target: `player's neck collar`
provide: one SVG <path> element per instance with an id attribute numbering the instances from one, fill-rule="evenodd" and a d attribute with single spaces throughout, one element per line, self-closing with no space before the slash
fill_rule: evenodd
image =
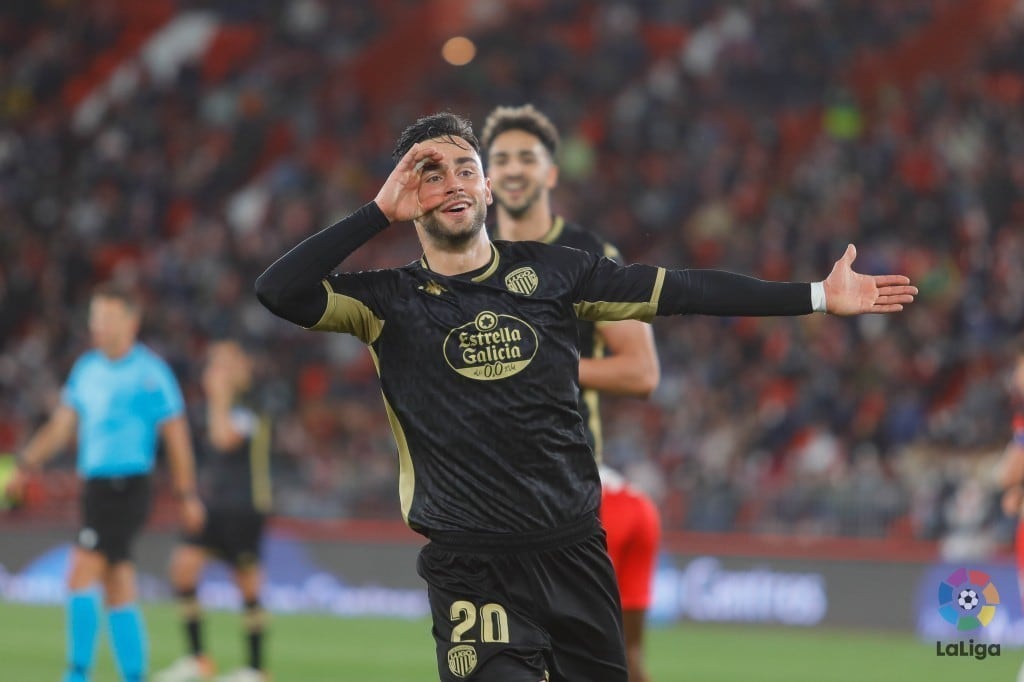
<path id="1" fill-rule="evenodd" d="M 555 242 L 561 234 L 565 226 L 565 220 L 560 216 L 555 215 L 553 219 L 551 228 L 540 238 L 540 242 L 548 244 Z"/>
<path id="2" fill-rule="evenodd" d="M 488 263 L 477 269 L 450 276 L 455 278 L 469 279 L 474 282 L 479 282 L 484 280 L 493 275 L 498 268 L 500 260 L 500 255 L 492 241 L 490 244 L 491 257 Z M 430 267 L 425 253 L 420 258 L 420 264 L 423 269 L 434 272 Z M 447 276 L 440 273 L 434 273 L 443 276 Z"/>

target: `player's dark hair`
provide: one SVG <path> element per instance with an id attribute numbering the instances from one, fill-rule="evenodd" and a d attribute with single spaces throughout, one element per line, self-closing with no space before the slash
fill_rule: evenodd
<path id="1" fill-rule="evenodd" d="M 489 115 L 485 121 L 481 136 L 481 141 L 484 149 L 488 151 L 497 136 L 510 130 L 520 130 L 533 135 L 538 138 L 554 159 L 557 155 L 560 139 L 556 128 L 548 117 L 529 103 L 518 107 L 501 106 L 494 109 Z"/>
<path id="2" fill-rule="evenodd" d="M 222 333 L 214 332 L 209 335 L 206 340 L 206 345 L 207 349 L 218 344 L 225 344 L 237 346 L 244 353 L 251 356 L 260 352 L 263 346 L 258 340 L 248 335 L 231 333 Z"/>
<path id="3" fill-rule="evenodd" d="M 118 282 L 109 281 L 98 284 L 92 289 L 92 298 L 102 298 L 111 299 L 119 301 L 127 308 L 135 313 L 141 313 L 142 309 L 142 301 L 140 296 L 137 291 L 130 287 Z"/>
<path id="4" fill-rule="evenodd" d="M 480 155 L 480 143 L 473 130 L 471 122 L 466 118 L 450 112 L 441 112 L 419 118 L 402 132 L 397 141 L 392 156 L 397 164 L 412 146 L 425 140 L 436 138 L 442 138 L 458 143 L 452 138 L 460 138 L 466 141 L 476 153 Z"/>

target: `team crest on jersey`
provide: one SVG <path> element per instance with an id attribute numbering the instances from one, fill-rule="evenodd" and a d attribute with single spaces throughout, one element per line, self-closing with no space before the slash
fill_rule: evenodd
<path id="1" fill-rule="evenodd" d="M 460 678 L 466 678 L 476 667 L 478 660 L 477 654 L 474 647 L 469 645 L 459 645 L 450 649 L 447 656 L 449 668 L 453 675 Z"/>
<path id="2" fill-rule="evenodd" d="M 533 359 L 537 351 L 539 342 L 537 333 L 527 322 L 513 316 L 484 311 L 478 314 L 473 321 L 451 330 L 445 339 L 443 352 L 448 365 L 460 375 L 476 380 L 493 380 L 511 377 L 524 369 Z"/>
<path id="3" fill-rule="evenodd" d="M 525 295 L 531 295 L 536 289 L 539 283 L 539 279 L 535 271 L 530 266 L 526 266 L 517 269 L 507 274 L 504 281 L 507 288 L 511 291 Z"/>

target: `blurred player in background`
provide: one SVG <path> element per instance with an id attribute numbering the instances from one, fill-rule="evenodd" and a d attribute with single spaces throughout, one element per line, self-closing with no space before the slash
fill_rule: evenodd
<path id="1" fill-rule="evenodd" d="M 212 679 L 215 666 L 206 653 L 202 630 L 202 617 L 197 590 L 203 567 L 210 557 L 225 561 L 234 571 L 234 579 L 242 595 L 247 658 L 247 666 L 217 679 L 227 682 L 262 682 L 267 679 L 264 670 L 264 615 L 260 599 L 262 580 L 260 549 L 264 528 L 271 505 L 270 455 L 271 444 L 269 418 L 257 414 L 249 405 L 248 397 L 253 381 L 253 363 L 247 352 L 236 341 L 220 341 L 211 344 L 202 380 L 206 401 L 206 448 L 201 467 L 201 496 L 208 510 L 205 524 L 199 532 L 187 534 L 172 556 L 170 571 L 172 584 L 180 601 L 188 654 L 154 677 L 154 682 L 183 682 Z"/>
<path id="2" fill-rule="evenodd" d="M 608 242 L 552 213 L 551 192 L 557 184 L 559 133 L 548 117 L 529 104 L 519 107 L 497 107 L 487 117 L 480 137 L 496 207 L 495 238 L 516 241 L 528 240 L 576 248 L 621 262 L 619 251 Z M 626 486 L 620 475 L 602 466 L 603 499 L 600 515 L 623 600 L 623 623 L 630 677 L 634 682 L 647 682 L 643 654 L 644 616 L 649 605 L 654 562 L 661 527 L 653 503 Z M 659 384 L 659 365 L 650 325 L 636 320 L 600 322 L 578 319 L 580 408 L 590 443 L 599 462 L 604 455 L 598 391 L 641 397 L 648 397 Z M 618 514 L 618 519 L 609 516 L 609 499 Z"/>
<path id="3" fill-rule="evenodd" d="M 1002 509 L 1007 516 L 1018 519 L 1015 545 L 1018 581 L 1020 592 L 1024 596 L 1024 517 L 1022 513 L 1024 509 L 1024 342 L 1018 342 L 1014 352 L 1013 365 L 1007 381 L 1012 409 L 1012 436 L 1005 448 L 998 472 L 998 479 L 1004 491 L 1002 498 Z M 1018 673 L 1018 682 L 1024 682 L 1024 665 Z"/>
<path id="4" fill-rule="evenodd" d="M 999 469 L 999 481 L 1003 489 L 1002 505 L 1004 513 L 1015 518 L 1020 517 L 1024 503 L 1024 348 L 1018 348 L 1014 357 L 1014 363 L 1008 378 L 1008 390 L 1013 411 L 1011 440 L 1006 445 Z M 1018 573 L 1024 579 L 1024 522 L 1019 527 L 1017 541 Z"/>
<path id="5" fill-rule="evenodd" d="M 628 679 L 617 584 L 597 515 L 601 493 L 597 466 L 580 417 L 577 318 L 606 321 L 686 313 L 724 315 L 801 315 L 817 310 L 846 315 L 900 311 L 917 294 L 907 278 L 898 275 L 866 276 L 851 271 L 856 249 L 851 245 L 823 283 L 768 282 L 723 271 L 670 270 L 644 265 L 623 266 L 582 251 L 531 242 L 492 242 L 483 226 L 492 196 L 470 122 L 444 112 L 419 119 L 402 132 L 393 155 L 398 163 L 372 201 L 341 221 L 309 237 L 274 262 L 256 281 L 257 297 L 271 312 L 306 328 L 352 334 L 368 345 L 377 367 L 385 404 L 398 446 L 400 507 L 408 525 L 431 541 L 420 552 L 417 569 L 428 585 L 439 675 L 448 682 L 466 679 L 524 682 L 584 680 L 623 682 Z M 404 267 L 360 272 L 333 272 L 339 263 L 391 223 L 412 220 L 424 257 Z"/>
<path id="6" fill-rule="evenodd" d="M 14 509 L 24 502 L 24 496 L 18 499 L 11 498 L 8 494 L 9 483 L 18 472 L 18 463 L 16 455 L 6 453 L 0 456 L 0 512 L 5 512 Z M 25 491 L 21 491 L 23 495 Z"/>
<path id="7" fill-rule="evenodd" d="M 120 673 L 126 682 L 142 682 L 148 675 L 148 644 L 137 600 L 136 570 L 132 558 L 133 543 L 146 521 L 151 505 L 150 475 L 154 465 L 158 438 L 162 438 L 172 473 L 175 494 L 180 501 L 184 529 L 194 531 L 203 524 L 204 510 L 196 492 L 192 445 L 180 387 L 166 362 L 136 340 L 141 321 L 141 305 L 133 293 L 115 285 L 102 285 L 93 292 L 89 310 L 89 327 L 95 349 L 83 354 L 73 366 L 55 411 L 20 453 L 19 470 L 8 483 L 8 494 L 16 499 L 22 495 L 29 475 L 78 437 L 77 471 L 84 482 L 82 497 L 82 522 L 68 572 L 67 642 L 68 648 L 66 682 L 86 682 L 90 677 L 100 625 L 100 607 L 97 583 L 102 584 L 112 645 Z"/>

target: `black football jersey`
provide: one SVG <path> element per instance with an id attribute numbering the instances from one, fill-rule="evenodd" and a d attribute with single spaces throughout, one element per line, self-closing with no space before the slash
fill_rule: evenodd
<path id="1" fill-rule="evenodd" d="M 399 448 L 401 511 L 413 529 L 486 532 L 523 532 L 563 525 L 597 509 L 600 496 L 597 468 L 578 406 L 578 317 L 589 320 L 654 317 L 663 270 L 648 266 L 619 267 L 614 262 L 578 250 L 529 242 L 495 241 L 490 264 L 480 270 L 451 278 L 436 274 L 423 260 L 398 269 L 330 275 L 327 310 L 313 329 L 352 333 L 369 345 L 379 373 L 386 406 Z"/>
<path id="2" fill-rule="evenodd" d="M 379 374 L 385 405 L 398 446 L 401 513 L 411 528 L 429 536 L 432 531 L 511 533 L 541 531 L 565 526 L 597 510 L 601 493 L 598 471 L 578 405 L 579 319 L 591 321 L 633 319 L 650 322 L 655 315 L 687 314 L 732 315 L 798 315 L 812 312 L 809 283 L 770 282 L 716 270 L 672 270 L 644 265 L 621 266 L 612 259 L 577 249 L 532 242 L 492 241 L 490 262 L 478 270 L 450 277 L 432 271 L 425 259 L 393 269 L 347 273 L 332 270 L 352 252 L 389 224 L 386 217 L 373 202 L 337 223 L 304 240 L 270 266 L 255 283 L 259 300 L 277 315 L 312 329 L 353 334 L 368 345 Z"/>
<path id="3" fill-rule="evenodd" d="M 203 501 L 210 508 L 219 510 L 269 512 L 272 505 L 271 464 L 271 424 L 268 416 L 256 412 L 244 404 L 238 404 L 231 409 L 231 419 L 236 431 L 245 437 L 236 448 L 229 451 L 218 450 L 206 439 L 199 475 Z"/>

